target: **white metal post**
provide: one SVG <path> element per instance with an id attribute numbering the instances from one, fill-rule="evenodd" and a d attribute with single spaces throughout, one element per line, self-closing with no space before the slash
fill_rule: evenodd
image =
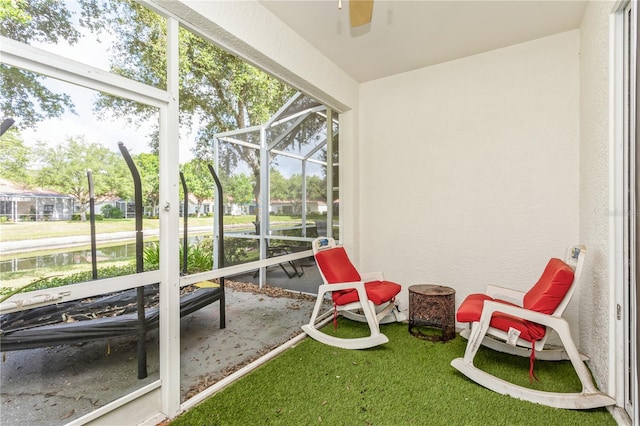
<path id="1" fill-rule="evenodd" d="M 264 126 L 260 128 L 260 211 L 259 219 L 260 223 L 260 259 L 266 259 L 267 255 L 267 247 L 268 243 L 266 237 L 270 228 L 269 220 L 270 194 L 269 169 L 270 169 L 268 145 L 266 139 L 266 129 Z M 266 280 L 266 267 L 261 267 L 259 277 L 259 288 L 262 288 Z"/>
<path id="2" fill-rule="evenodd" d="M 178 148 L 179 128 L 178 116 L 179 112 L 178 100 L 179 92 L 178 65 L 178 21 L 170 18 L 167 21 L 167 89 L 170 95 L 169 105 L 160 109 L 160 131 L 159 152 L 160 176 L 160 271 L 161 275 L 160 292 L 160 315 L 159 320 L 161 399 L 162 412 L 169 417 L 173 417 L 179 413 L 180 405 L 180 313 L 179 262 L 179 247 L 176 243 L 179 239 L 179 192 L 178 188 L 179 176 L 179 152 Z"/>
<path id="3" fill-rule="evenodd" d="M 213 213 L 214 217 L 213 233 L 214 237 L 213 248 L 213 268 L 218 270 L 221 266 L 218 260 L 219 258 L 218 253 L 219 249 L 219 245 L 218 241 L 222 238 L 224 238 L 224 235 L 219 235 L 219 224 L 222 219 L 218 214 L 219 208 L 219 204 L 223 202 L 223 200 L 218 199 L 217 195 L 214 199 Z M 219 170 L 219 142 L 218 138 L 214 138 L 213 145 L 214 159 L 214 163 L 213 167 L 217 174 L 220 175 Z"/>
<path id="4" fill-rule="evenodd" d="M 301 172 L 302 176 L 301 190 L 302 198 L 301 203 L 302 207 L 302 216 L 303 232 L 305 232 L 303 236 L 306 236 L 306 223 L 307 201 L 307 161 L 305 158 L 302 162 Z"/>
<path id="5" fill-rule="evenodd" d="M 332 121 L 333 112 L 331 108 L 327 108 L 327 116 L 326 120 L 327 130 L 327 158 L 326 165 L 327 169 L 326 173 L 327 179 L 327 237 L 333 238 L 333 119 Z"/>

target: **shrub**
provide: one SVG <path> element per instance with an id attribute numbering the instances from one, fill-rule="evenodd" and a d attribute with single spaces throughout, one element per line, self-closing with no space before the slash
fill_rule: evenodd
<path id="1" fill-rule="evenodd" d="M 121 209 L 117 208 L 114 208 L 110 217 L 110 218 L 115 219 L 119 219 L 124 218 L 124 213 Z"/>
<path id="2" fill-rule="evenodd" d="M 80 214 L 72 214 L 71 217 L 71 221 L 81 221 L 82 217 L 82 215 Z"/>
<path id="3" fill-rule="evenodd" d="M 191 274 L 211 270 L 213 267 L 213 238 L 207 236 L 188 246 L 187 261 L 187 273 Z M 255 242 L 251 240 L 235 238 L 225 238 L 224 242 L 225 246 L 225 266 L 229 266 L 241 263 L 248 258 L 248 252 L 254 248 Z M 144 249 L 143 256 L 145 270 L 157 269 L 159 266 L 159 243 L 154 243 Z M 179 251 L 180 270 L 183 271 L 183 247 L 181 243 Z"/>
<path id="4" fill-rule="evenodd" d="M 201 241 L 188 247 L 187 262 L 187 273 L 195 273 L 213 269 L 213 253 L 212 238 L 205 238 Z"/>
<path id="5" fill-rule="evenodd" d="M 255 242 L 254 240 L 245 239 L 237 238 L 225 238 L 224 242 L 225 260 L 225 266 L 229 266 L 241 263 L 248 258 L 248 251 L 254 248 Z"/>
<path id="6" fill-rule="evenodd" d="M 121 209 L 118 208 L 111 205 L 106 205 L 101 208 L 101 212 L 104 217 L 104 218 L 115 219 L 120 219 L 124 217 L 124 214 Z"/>
<path id="7" fill-rule="evenodd" d="M 0 288 L 0 297 L 5 297 L 15 293 L 32 291 L 59 287 L 71 284 L 75 284 L 90 281 L 92 281 L 92 271 L 90 270 L 63 276 L 57 276 L 46 278 L 40 278 L 35 280 L 29 284 L 17 290 L 9 287 Z M 110 278 L 120 276 L 136 274 L 135 264 L 127 266 L 111 266 L 98 269 L 98 279 Z"/>
<path id="8" fill-rule="evenodd" d="M 110 218 L 111 213 L 114 208 L 112 205 L 104 205 L 101 209 L 101 212 L 105 218 Z"/>
<path id="9" fill-rule="evenodd" d="M 159 244 L 155 242 L 150 245 L 144 248 L 143 253 L 143 260 L 145 267 L 151 270 L 158 269 L 159 267 L 159 263 L 160 259 L 159 254 Z"/>

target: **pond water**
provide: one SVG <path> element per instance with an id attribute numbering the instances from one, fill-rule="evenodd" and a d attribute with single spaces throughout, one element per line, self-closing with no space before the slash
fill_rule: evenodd
<path id="1" fill-rule="evenodd" d="M 46 252 L 35 256 L 15 258 L 0 261 L 0 273 L 15 272 L 33 270 L 41 268 L 61 267 L 70 265 L 87 264 L 91 265 L 91 249 L 82 249 L 66 248 Z M 110 261 L 118 259 L 135 259 L 135 243 L 129 244 L 117 245 L 106 247 L 98 247 L 96 254 L 98 263 L 106 261 Z M 146 242 L 145 247 L 154 243 Z"/>
<path id="2" fill-rule="evenodd" d="M 0 274 L 14 272 L 23 272 L 35 270 L 42 268 L 64 267 L 64 266 L 84 264 L 91 265 L 91 252 L 90 248 L 61 248 L 39 253 L 37 256 L 22 256 L 0 260 Z M 135 261 L 135 246 L 134 242 L 117 245 L 111 245 L 104 247 L 98 246 L 96 254 L 98 264 L 105 261 L 124 260 L 129 259 Z M 296 227 L 281 229 L 271 231 L 271 235 L 281 235 L 300 236 L 300 229 Z M 199 241 L 208 234 L 197 234 L 189 236 L 189 244 Z M 146 247 L 154 243 L 152 240 L 144 243 Z M 234 235 L 231 233 L 225 235 Z"/>

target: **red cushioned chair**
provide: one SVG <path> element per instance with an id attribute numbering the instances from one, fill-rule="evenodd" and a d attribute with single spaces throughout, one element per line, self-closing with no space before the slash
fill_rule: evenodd
<path id="1" fill-rule="evenodd" d="M 463 358 L 454 359 L 450 364 L 472 380 L 489 389 L 502 394 L 557 408 L 584 409 L 612 405 L 616 402 L 607 395 L 598 391 L 584 362 L 586 358 L 579 353 L 571 336 L 568 323 L 561 317 L 580 281 L 586 250 L 585 246 L 571 246 L 565 260 L 551 259 L 536 284 L 526 293 L 495 286 L 488 286 L 485 294 L 470 294 L 458 308 L 457 321 L 471 324 L 470 329 L 463 330 L 460 334 L 469 340 Z M 578 393 L 559 393 L 538 391 L 509 383 L 479 369 L 472 364 L 480 344 L 499 351 L 530 358 L 530 378 L 536 378 L 533 373 L 534 359 L 557 360 L 570 360 L 582 384 L 582 391 Z M 556 331 L 564 347 L 554 348 L 545 346 L 549 332 L 548 328 Z"/>
<path id="2" fill-rule="evenodd" d="M 324 283 L 319 286 L 317 300 L 309 323 L 301 327 L 310 337 L 326 344 L 347 349 L 363 349 L 379 345 L 388 342 L 388 338 L 380 332 L 379 324 L 397 321 L 402 321 L 406 318 L 398 309 L 395 303 L 395 297 L 402 290 L 400 285 L 389 281 L 385 281 L 382 274 L 378 272 L 361 275 L 350 261 L 343 247 L 337 246 L 333 238 L 321 237 L 313 241 L 313 252 Z M 371 333 L 369 337 L 355 338 L 340 338 L 328 335 L 315 327 L 326 294 L 330 294 L 334 305 L 334 325 L 338 314 L 353 320 L 368 323 Z"/>

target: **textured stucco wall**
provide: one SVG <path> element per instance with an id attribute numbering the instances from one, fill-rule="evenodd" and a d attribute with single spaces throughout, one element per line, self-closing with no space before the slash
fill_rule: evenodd
<path id="1" fill-rule="evenodd" d="M 562 257 L 568 244 L 579 243 L 579 34 L 577 30 L 363 84 L 360 97 L 361 215 L 361 269 L 385 271 L 386 276 L 403 284 L 403 307 L 407 307 L 407 286 L 419 283 L 437 283 L 455 287 L 457 305 L 470 293 L 482 291 L 488 283 L 527 290 L 536 281 L 550 257 Z M 569 309 L 575 318 L 576 305 L 572 304 Z"/>
<path id="2" fill-rule="evenodd" d="M 580 161 L 581 165 L 580 218 L 580 232 L 583 242 L 588 248 L 588 260 L 585 264 L 585 275 L 583 285 L 579 294 L 580 310 L 580 350 L 590 357 L 589 365 L 599 386 L 606 390 L 608 385 L 609 363 L 609 329 L 612 316 L 609 311 L 610 293 L 609 271 L 610 267 L 609 192 L 609 165 L 610 159 L 609 136 L 609 16 L 613 8 L 613 2 L 600 2 L 589 2 L 580 28 L 581 58 L 581 140 Z"/>

